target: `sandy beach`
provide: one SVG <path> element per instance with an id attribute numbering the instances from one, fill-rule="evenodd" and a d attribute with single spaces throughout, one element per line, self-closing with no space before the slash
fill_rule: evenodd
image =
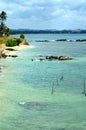
<path id="1" fill-rule="evenodd" d="M 11 47 L 6 47 L 3 52 L 3 54 L 5 54 L 7 56 L 11 56 L 15 55 L 15 52 L 21 50 L 21 49 L 32 48 L 30 45 L 21 45 L 17 46 Z M 9 50 L 12 49 L 13 49 L 13 51 Z"/>
<path id="2" fill-rule="evenodd" d="M 20 46 L 8 47 L 5 48 L 11 48 L 17 51 L 22 49 L 29 48 L 30 48 L 30 45 L 18 45 Z"/>

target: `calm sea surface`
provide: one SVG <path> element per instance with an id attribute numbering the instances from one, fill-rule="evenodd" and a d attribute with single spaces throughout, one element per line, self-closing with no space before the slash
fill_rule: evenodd
<path id="1" fill-rule="evenodd" d="M 9 57 L 5 59 L 0 59 L 0 68 L 1 66 L 0 75 L 0 130 L 86 130 L 86 98 L 83 93 L 85 84 L 86 76 L 86 42 L 75 42 L 76 39 L 86 39 L 86 34 L 63 34 L 65 35 L 59 34 L 29 34 L 25 35 L 26 38 L 32 47 L 15 52 L 18 54 L 18 58 L 13 58 Z M 74 60 L 64 61 L 49 61 L 45 60 L 41 61 L 39 60 L 39 56 L 52 56 L 50 55 L 60 56 L 62 55 L 72 57 Z M 60 42 L 54 41 L 58 39 L 67 39 L 74 40 L 71 42 Z M 36 41 L 41 40 L 40 43 Z M 47 40 L 50 42 L 43 41 Z"/>

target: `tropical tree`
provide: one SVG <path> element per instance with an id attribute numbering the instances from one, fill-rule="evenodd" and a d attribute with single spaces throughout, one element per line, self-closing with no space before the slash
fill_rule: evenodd
<path id="1" fill-rule="evenodd" d="M 7 18 L 7 13 L 4 11 L 3 10 L 0 14 L 0 32 L 1 36 L 6 35 L 4 36 L 9 36 L 10 32 L 10 30 L 5 24 L 5 22 Z"/>
<path id="2" fill-rule="evenodd" d="M 4 22 L 7 18 L 7 13 L 4 11 L 2 11 L 0 15 L 0 19 L 3 24 Z"/>

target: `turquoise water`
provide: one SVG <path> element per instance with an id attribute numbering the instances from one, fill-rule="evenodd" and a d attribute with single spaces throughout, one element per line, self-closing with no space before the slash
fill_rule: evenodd
<path id="1" fill-rule="evenodd" d="M 25 35 L 27 40 L 29 41 L 32 48 L 28 49 L 24 49 L 15 53 L 19 56 L 16 58 L 11 58 L 11 57 L 4 59 L 0 59 L 0 66 L 3 66 L 0 72 L 0 130 L 86 130 L 86 98 L 83 93 L 84 80 L 86 79 L 86 42 L 57 42 L 53 40 L 64 38 L 69 39 L 85 39 L 86 35 L 85 34 L 81 35 L 79 34 L 75 35 L 67 34 L 62 35 L 52 34 L 30 34 Z M 39 61 L 39 56 L 41 55 L 45 56 L 56 55 L 58 56 L 63 55 L 69 56 L 73 58 L 73 60 L 67 61 Z M 36 42 L 36 40 L 48 40 L 51 42 Z M 63 80 L 60 79 L 63 75 Z M 53 88 L 53 95 L 52 92 L 52 86 Z"/>

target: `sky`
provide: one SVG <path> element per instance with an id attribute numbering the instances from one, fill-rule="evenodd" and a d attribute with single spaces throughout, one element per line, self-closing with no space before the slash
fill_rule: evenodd
<path id="1" fill-rule="evenodd" d="M 62 30 L 63 29 L 86 29 L 86 0 L 0 0 L 0 12 L 3 11 L 5 11 L 6 12 L 8 17 L 7 18 L 6 24 L 9 28 L 14 29 L 50 29 Z"/>

